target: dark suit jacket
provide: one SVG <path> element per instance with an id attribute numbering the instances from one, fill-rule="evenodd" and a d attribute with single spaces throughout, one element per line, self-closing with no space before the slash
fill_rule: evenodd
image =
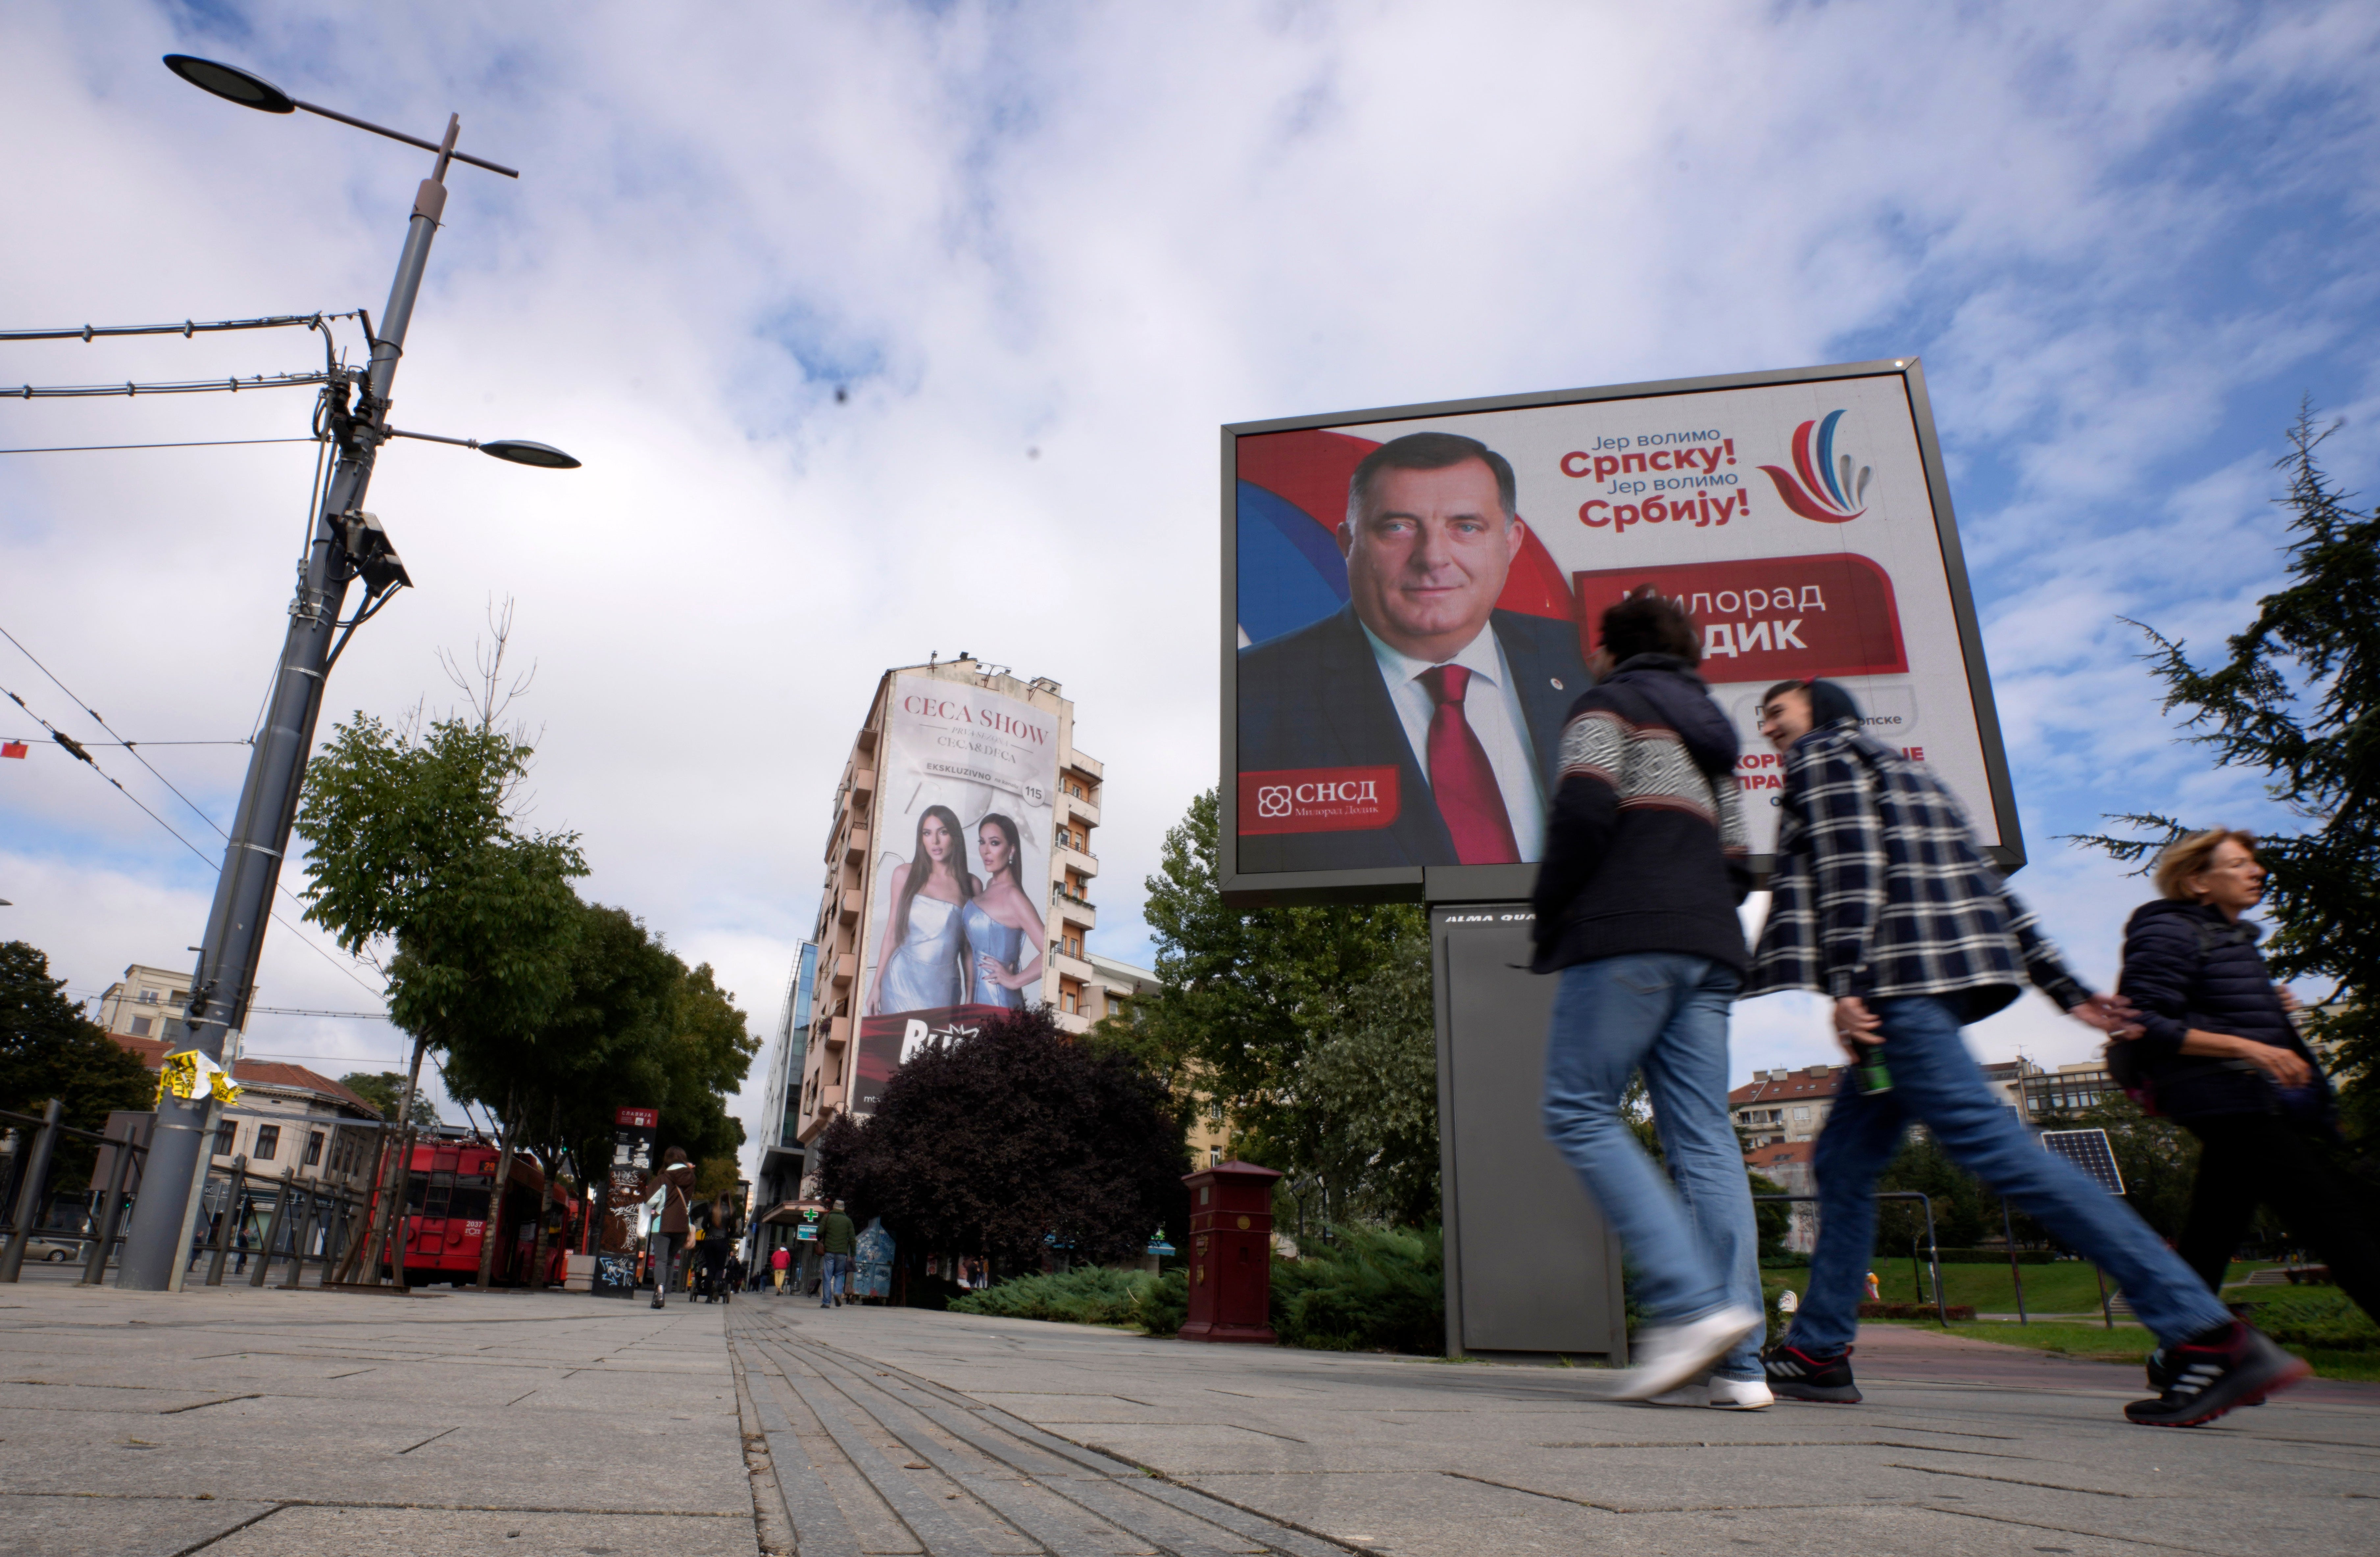
<path id="1" fill-rule="evenodd" d="M 1400 770 L 1400 812 L 1392 826 L 1368 830 L 1245 836 L 1239 841 L 1239 870 L 1254 872 L 1455 864 L 1460 861 L 1351 605 L 1319 622 L 1240 651 L 1236 695 L 1241 771 L 1395 765 Z M 1569 622 L 1498 610 L 1489 623 L 1511 668 L 1544 793 L 1553 793 L 1562 725 L 1572 701 L 1593 682 L 1581 658 L 1577 628 Z"/>

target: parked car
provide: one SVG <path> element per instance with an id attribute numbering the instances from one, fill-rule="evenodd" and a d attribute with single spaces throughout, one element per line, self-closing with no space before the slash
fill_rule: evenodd
<path id="1" fill-rule="evenodd" d="M 69 1236 L 35 1234 L 28 1242 L 24 1257 L 25 1261 L 42 1261 L 54 1263 L 64 1263 L 82 1258 L 84 1239 Z"/>

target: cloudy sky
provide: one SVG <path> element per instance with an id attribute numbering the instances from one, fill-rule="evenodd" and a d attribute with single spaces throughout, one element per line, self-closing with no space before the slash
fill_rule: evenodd
<path id="1" fill-rule="evenodd" d="M 454 703 L 438 651 L 469 652 L 492 602 L 516 601 L 515 654 L 538 672 L 518 711 L 540 732 L 534 820 L 584 834 L 595 898 L 626 906 L 722 976 L 765 1032 L 814 908 L 834 778 L 881 669 L 960 650 L 1062 682 L 1108 775 L 1097 948 L 1145 960 L 1140 894 L 1165 829 L 1215 774 L 1216 426 L 1307 412 L 1908 355 L 1925 359 L 2034 863 L 2017 879 L 2093 979 L 2107 980 L 2136 880 L 2058 841 L 2108 810 L 2163 808 L 2243 824 L 2275 819 L 2255 784 L 2174 745 L 2124 615 L 2212 646 L 2278 577 L 2276 454 L 2301 396 L 2346 421 L 2329 452 L 2350 486 L 2373 481 L 2379 9 L 2366 5 L 1422 4 L 560 6 L 10 3 L 0 13 L 13 130 L 3 328 L 380 308 L 425 155 L 315 117 L 249 114 L 184 86 L 157 63 L 170 50 L 236 61 L 308 100 L 432 138 L 459 111 L 464 148 L 525 170 L 518 183 L 460 168 L 395 394 L 397 425 L 454 436 L 540 438 L 582 456 L 584 471 L 543 474 L 419 442 L 387 453 L 370 498 L 419 584 L 361 634 L 333 681 L 329 718 Z M 241 741 L 279 646 L 314 451 L 300 444 L 0 456 L 0 626 L 133 741 Z M 55 746 L 0 768 L 0 930 L 42 946 L 76 993 L 96 993 L 128 962 L 186 964 L 246 753 L 192 744 L 145 754 L 210 823 L 120 750 L 95 749 L 106 771 L 198 846 L 204 861 Z M 303 435 L 306 392 L 0 404 L 0 448 Z M 320 337 L 291 332 L 0 347 L 0 382 L 55 384 L 296 370 L 320 365 Z M 376 1008 L 365 976 L 277 929 L 262 961 L 261 1004 L 345 1011 Z M 331 1070 L 399 1063 L 384 1022 L 259 1017 L 249 1046 Z M 1786 996 L 1743 1009 L 1736 1069 L 1825 1059 L 1813 1013 Z M 2091 1038 L 2034 1000 L 1976 1031 L 1986 1055 L 2086 1058 Z M 0 684 L 72 735 L 103 735 L 29 658 L 0 641 Z M 42 734 L 7 704 L 0 736 Z"/>

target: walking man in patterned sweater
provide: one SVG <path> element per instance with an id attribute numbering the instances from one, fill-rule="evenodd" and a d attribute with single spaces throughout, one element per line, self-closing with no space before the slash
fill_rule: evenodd
<path id="1" fill-rule="evenodd" d="M 1930 772 L 1865 735 L 1851 695 L 1831 682 L 1792 681 L 1770 689 L 1763 700 L 1761 731 L 1785 757 L 1772 901 L 1744 995 L 1803 988 L 1832 997 L 1833 1029 L 1854 1062 L 1815 1147 L 1821 1227 L 1807 1288 L 1790 1332 L 1764 1358 L 1770 1388 L 1788 1398 L 1857 1404 L 1848 1357 L 1875 1233 L 1875 1187 L 1912 1119 L 1924 1125 L 1950 1157 L 2115 1276 L 2136 1314 L 2168 1349 L 2172 1379 L 2160 1397 L 2127 1406 L 2128 1418 L 2146 1425 L 2197 1426 L 2301 1380 L 2308 1366 L 2236 1319 L 2137 1215 L 2069 1164 L 2044 1151 L 1995 1096 L 1961 1042 L 1961 1028 L 2010 1004 L 2026 978 L 2078 1020 L 2107 1032 L 2129 1030 L 2132 1012 L 2118 998 L 2092 994 L 2077 982 L 1985 857 L 1955 798 Z M 1857 1082 L 1864 1059 L 1880 1053 L 1889 1085 L 1864 1091 Z"/>
<path id="2" fill-rule="evenodd" d="M 1763 1321 L 1755 1228 L 1745 1165 L 1728 1112 L 1728 1017 L 1747 960 L 1737 909 L 1751 885 L 1736 781 L 1737 735 L 1695 673 L 1701 643 L 1691 620 L 1675 604 L 1645 589 L 1605 611 L 1594 668 L 1602 680 L 1574 702 L 1563 729 L 1545 853 L 1534 893 L 1535 972 L 1561 974 L 1548 1047 L 1544 1114 L 1548 1137 L 1572 1165 L 1626 1247 L 1650 1324 L 1636 1337 L 1635 1366 L 1615 1381 L 1614 1396 L 1755 1410 L 1771 1403 L 1757 1351 Z M 1620 1111 L 1633 1072 L 1644 1071 L 1669 1177 L 1656 1168 Z"/>

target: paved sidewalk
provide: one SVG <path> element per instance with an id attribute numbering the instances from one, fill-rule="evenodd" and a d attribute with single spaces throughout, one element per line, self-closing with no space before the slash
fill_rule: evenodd
<path id="1" fill-rule="evenodd" d="M 673 1554 L 753 1557 L 756 1515 L 719 1308 L 510 1293 L 395 1297 L 220 1288 L 168 1297 L 30 1281 L 0 1288 L 0 1551 L 34 1557 L 160 1557 L 202 1550 L 211 1557 L 338 1553 Z"/>
<path id="2" fill-rule="evenodd" d="M 856 1557 L 860 1553 L 1075 1557 L 1564 1553 L 2060 1554 L 2181 1551 L 2324 1557 L 2380 1548 L 2380 1386 L 2320 1384 L 2194 1432 L 2133 1429 L 2118 1413 L 2139 1392 L 2131 1369 L 2053 1358 L 1909 1328 L 1871 1326 L 1859 1360 L 1865 1406 L 1781 1406 L 1753 1415 L 1599 1403 L 1594 1372 L 1197 1345 L 1089 1328 L 747 1298 L 730 1306 L 649 1306 L 555 1294 L 396 1298 L 221 1289 L 164 1298 L 29 1281 L 0 1291 L 0 1548 L 38 1557 L 397 1553 Z"/>
<path id="3" fill-rule="evenodd" d="M 1592 1371 L 1461 1364 L 1150 1340 L 1111 1331 L 916 1311 L 755 1305 L 790 1340 L 889 1382 L 974 1401 L 978 1419 L 1036 1430 L 1347 1550 L 1419 1553 L 1723 1553 L 1747 1548 L 1791 1553 L 2105 1553 L 2161 1551 L 2364 1555 L 2380 1547 L 2380 1388 L 2339 1384 L 2239 1413 L 2206 1430 L 2143 1430 L 2121 1420 L 2120 1403 L 2142 1394 L 2134 1370 L 2064 1362 L 1961 1339 L 1872 1326 L 1858 1408 L 1784 1404 L 1756 1414 L 1595 1402 Z"/>

